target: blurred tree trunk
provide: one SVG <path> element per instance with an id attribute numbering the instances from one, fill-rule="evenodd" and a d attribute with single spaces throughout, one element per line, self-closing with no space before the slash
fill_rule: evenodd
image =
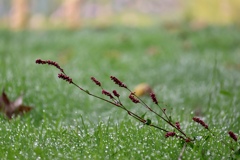
<path id="1" fill-rule="evenodd" d="M 184 0 L 186 8 L 186 16 L 192 21 L 198 22 L 202 22 L 208 24 L 221 24 L 225 25 L 233 23 L 239 23 L 240 5 L 240 1 L 238 0 L 194 0 L 196 1 L 190 0 Z"/>
<path id="2" fill-rule="evenodd" d="M 233 11 L 233 16 L 234 14 L 233 18 L 235 23 L 236 21 L 236 25 L 237 23 L 240 27 L 240 16 L 239 18 L 240 12 L 240 1 L 232 1 Z"/>
<path id="3" fill-rule="evenodd" d="M 72 28 L 76 28 L 79 27 L 80 23 L 80 12 L 81 4 L 81 0 L 65 0 L 64 3 L 66 9 L 65 18 L 66 21 L 68 25 L 68 27 Z"/>
<path id="4" fill-rule="evenodd" d="M 67 27 L 72 29 L 77 28 L 80 26 L 81 22 L 80 16 L 80 12 L 81 8 L 82 0 L 63 0 L 62 4 L 57 8 L 57 10 L 53 12 L 50 19 L 54 22 L 56 22 L 60 24 L 60 25 L 63 24 L 63 26 Z"/>
<path id="5" fill-rule="evenodd" d="M 11 6 L 10 17 L 9 21 L 10 19 L 9 25 L 10 23 L 10 28 L 14 29 L 15 30 L 19 30 L 24 28 L 27 27 L 29 16 L 29 1 L 27 0 L 12 0 Z"/>

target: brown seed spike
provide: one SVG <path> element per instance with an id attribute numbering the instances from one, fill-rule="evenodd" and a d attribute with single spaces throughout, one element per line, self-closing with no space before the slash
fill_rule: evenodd
<path id="1" fill-rule="evenodd" d="M 127 86 L 118 79 L 116 77 L 112 76 L 110 76 L 111 80 L 113 80 L 115 83 L 116 84 L 120 86 L 120 87 L 127 88 Z"/>
<path id="2" fill-rule="evenodd" d="M 61 73 L 59 73 L 58 76 L 58 78 L 62 79 L 70 83 L 73 83 L 72 79 L 69 77 Z"/>
<path id="3" fill-rule="evenodd" d="M 114 97 L 115 96 L 119 98 L 120 96 L 116 90 L 113 90 Z"/>
<path id="4" fill-rule="evenodd" d="M 175 124 L 178 129 L 181 129 L 180 124 L 181 123 L 177 122 Z"/>
<path id="5" fill-rule="evenodd" d="M 46 64 L 54 66 L 59 69 L 63 74 L 64 72 L 64 70 L 60 67 L 58 63 L 50 60 L 46 60 L 46 61 L 39 59 L 38 58 L 35 62 L 38 64 Z"/>
<path id="6" fill-rule="evenodd" d="M 35 62 L 38 64 L 46 64 L 46 62 L 40 59 L 37 59 Z"/>
<path id="7" fill-rule="evenodd" d="M 152 99 L 152 101 L 156 104 L 158 104 L 158 102 L 156 98 L 156 95 L 152 92 L 151 91 L 150 95 Z"/>
<path id="8" fill-rule="evenodd" d="M 131 101 L 135 103 L 139 103 L 140 101 L 134 97 L 134 96 L 132 92 L 129 96 L 129 99 L 131 99 Z"/>
<path id="9" fill-rule="evenodd" d="M 166 138 L 171 137 L 173 137 L 177 134 L 174 132 L 167 132 L 165 135 Z"/>
<path id="10" fill-rule="evenodd" d="M 194 119 L 192 120 L 198 123 L 204 127 L 204 128 L 209 129 L 208 126 L 204 121 L 197 117 L 193 117 L 192 119 Z"/>
<path id="11" fill-rule="evenodd" d="M 91 77 L 91 79 L 96 85 L 101 86 L 101 84 L 98 80 L 97 81 L 95 77 Z"/>
<path id="12" fill-rule="evenodd" d="M 231 131 L 228 132 L 228 133 L 231 138 L 235 141 L 237 142 L 237 138 L 238 139 L 236 134 Z"/>
<path id="13" fill-rule="evenodd" d="M 111 98 L 112 100 L 113 96 L 110 94 L 112 93 L 107 92 L 109 91 L 103 90 L 102 89 L 102 94 L 103 94 Z"/>

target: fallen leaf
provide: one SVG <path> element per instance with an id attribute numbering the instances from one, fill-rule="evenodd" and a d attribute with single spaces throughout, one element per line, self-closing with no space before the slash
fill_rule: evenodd
<path id="1" fill-rule="evenodd" d="M 145 95 L 151 92 L 152 90 L 150 86 L 151 85 L 149 85 L 146 83 L 140 83 L 142 84 L 138 84 L 134 89 L 134 92 L 136 96 L 140 96 Z"/>
<path id="2" fill-rule="evenodd" d="M 147 50 L 146 52 L 147 54 L 152 56 L 155 55 L 159 54 L 160 52 L 157 47 L 153 46 L 150 46 Z"/>
<path id="3" fill-rule="evenodd" d="M 170 21 L 168 22 L 163 23 L 163 27 L 167 30 L 170 31 L 175 32 L 181 29 L 181 27 L 182 27 L 180 23 L 171 21 L 170 23 Z"/>
<path id="4" fill-rule="evenodd" d="M 204 22 L 200 21 L 194 21 L 192 22 L 191 22 L 190 26 L 192 30 L 193 31 L 197 31 L 202 30 L 208 27 L 208 24 Z"/>
<path id="5" fill-rule="evenodd" d="M 74 53 L 71 49 L 66 49 L 62 51 L 57 55 L 58 60 L 61 64 L 65 64 L 69 62 L 73 57 Z"/>
<path id="6" fill-rule="evenodd" d="M 109 51 L 108 51 L 105 53 L 104 54 L 105 57 L 110 59 L 117 60 L 120 58 L 121 54 L 119 51 L 115 50 L 111 50 Z"/>
<path id="7" fill-rule="evenodd" d="M 23 96 L 18 97 L 15 101 L 11 102 L 8 98 L 8 97 L 4 91 L 2 91 L 2 95 L 0 97 L 0 111 L 4 113 L 9 119 L 11 119 L 15 116 L 21 115 L 25 113 L 30 111 L 32 108 L 33 107 L 22 105 L 23 100 Z"/>
<path id="8" fill-rule="evenodd" d="M 182 46 L 184 50 L 190 50 L 192 48 L 192 44 L 191 41 L 185 40 L 184 42 L 183 40 Z"/>

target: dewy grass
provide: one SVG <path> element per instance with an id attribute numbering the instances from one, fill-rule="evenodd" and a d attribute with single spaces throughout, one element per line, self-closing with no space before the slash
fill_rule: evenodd
<path id="1" fill-rule="evenodd" d="M 148 112 L 151 112 L 165 123 L 171 127 L 171 130 L 166 129 L 164 126 L 160 126 L 155 124 L 151 122 L 151 119 L 145 119 L 145 117 L 137 114 L 130 110 L 124 105 L 120 99 L 120 94 L 114 89 L 112 93 L 107 91 L 102 87 L 102 83 L 94 77 L 90 78 L 96 85 L 102 89 L 102 94 L 108 97 L 108 99 L 99 96 L 92 93 L 88 90 L 84 89 L 73 81 L 68 74 L 66 74 L 59 64 L 50 60 L 45 60 L 37 59 L 36 62 L 38 64 L 46 64 L 54 66 L 59 69 L 60 72 L 57 77 L 72 84 L 85 93 L 95 98 L 106 102 L 113 105 L 126 111 L 128 115 L 134 118 L 143 124 L 160 130 L 161 131 L 165 132 L 165 138 L 175 137 L 183 141 L 184 145 L 182 150 L 179 154 L 179 159 L 181 159 L 183 153 L 188 143 L 190 143 L 189 147 L 196 144 L 195 142 L 197 138 L 202 137 L 202 134 L 192 136 L 181 129 L 179 120 L 175 123 L 169 115 L 167 115 L 166 108 L 162 108 L 158 105 L 158 101 L 155 94 L 151 90 L 150 96 L 153 103 L 159 107 L 162 114 L 160 114 L 154 110 L 132 91 L 120 80 L 114 76 L 110 76 L 110 78 L 114 83 L 120 87 L 124 88 L 129 91 L 129 98 L 132 102 L 136 104 L 141 104 L 145 108 L 146 108 Z M 197 123 L 201 125 L 209 133 L 205 133 L 204 139 L 209 139 L 216 136 L 210 129 L 208 125 L 201 119 L 197 117 L 193 117 L 192 120 Z M 229 155 L 232 151 L 239 152 L 239 147 L 232 147 L 232 145 L 227 144 L 227 142 L 223 140 L 220 140 L 221 143 L 229 148 Z M 236 134 L 231 131 L 227 132 L 231 138 L 238 144 L 238 138 Z"/>
<path id="2" fill-rule="evenodd" d="M 182 30 L 181 28 L 169 32 L 160 28 L 120 28 L 94 29 L 82 29 L 74 32 L 64 31 L 35 31 L 13 32 L 0 29 L 0 87 L 9 94 L 9 98 L 13 99 L 19 95 L 24 94 L 24 103 L 34 107 L 31 112 L 10 121 L 0 114 L 0 156 L 2 160 L 17 159 L 23 160 L 28 159 L 162 159 L 166 160 L 179 158 L 186 159 L 235 159 L 239 158 L 239 127 L 240 117 L 239 106 L 240 94 L 239 89 L 240 85 L 239 64 L 239 44 L 240 35 L 239 29 L 225 27 L 221 28 L 209 27 L 205 29 L 191 32 L 191 29 Z M 196 138 L 195 142 L 186 143 L 175 137 L 165 138 L 166 132 L 154 128 L 140 122 L 131 117 L 123 110 L 84 94 L 72 85 L 58 79 L 56 70 L 47 66 L 34 65 L 34 61 L 40 57 L 44 59 L 51 59 L 58 62 L 72 80 L 86 89 L 102 97 L 110 100 L 108 96 L 102 94 L 102 89 L 88 78 L 95 76 L 102 84 L 103 88 L 115 97 L 111 91 L 115 89 L 120 96 L 121 101 L 129 110 L 142 116 L 150 122 L 163 127 L 169 131 L 178 132 L 158 118 L 154 118 L 153 114 L 146 113 L 146 108 L 141 107 L 139 103 L 135 104 L 128 98 L 129 92 L 124 88 L 120 88 L 112 82 L 109 76 L 114 75 L 132 90 L 136 84 L 146 82 L 153 88 L 159 105 L 164 109 L 174 122 L 179 122 L 179 127 L 191 136 Z M 142 100 L 154 110 L 162 115 L 160 110 L 150 97 L 142 96 Z M 196 116 L 207 124 L 212 134 L 202 126 L 191 119 Z M 238 136 L 237 142 L 229 136 L 229 130 Z M 216 59 L 217 64 L 213 65 Z"/>

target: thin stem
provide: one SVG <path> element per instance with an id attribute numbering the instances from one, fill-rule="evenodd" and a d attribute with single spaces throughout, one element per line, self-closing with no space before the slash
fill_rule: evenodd
<path id="1" fill-rule="evenodd" d="M 158 103 L 157 105 L 161 110 L 168 120 L 170 123 L 171 121 L 164 110 L 162 108 Z"/>
<path id="2" fill-rule="evenodd" d="M 149 126 L 156 128 L 165 132 L 170 132 L 166 130 L 157 126 L 153 124 L 149 124 Z"/>
<path id="3" fill-rule="evenodd" d="M 169 119 L 168 120 L 163 117 L 159 114 L 153 110 L 140 98 L 136 95 L 128 88 L 126 88 L 129 92 L 134 94 L 134 96 L 135 96 L 140 100 L 143 105 L 144 106 L 150 111 L 157 115 L 159 117 L 167 123 L 177 130 L 186 137 L 188 138 L 186 134 L 181 130 L 179 129 L 174 125 L 173 125 Z M 165 115 L 167 116 L 166 113 Z"/>
<path id="4" fill-rule="evenodd" d="M 85 90 L 79 86 L 75 83 L 73 83 L 75 82 L 71 83 L 81 90 L 87 94 L 94 97 L 98 99 L 100 99 L 104 101 L 112 104 L 118 107 L 122 107 L 120 105 L 109 100 L 103 98 L 90 93 L 89 91 Z"/>
<path id="5" fill-rule="evenodd" d="M 182 160 L 183 154 L 186 148 L 187 143 L 184 143 L 184 145 L 182 149 L 178 158 L 178 160 Z"/>
<path id="6" fill-rule="evenodd" d="M 146 122 L 146 120 L 140 117 L 136 114 L 127 109 L 123 106 L 121 108 L 128 112 L 129 115 L 135 118 L 141 122 L 145 124 Z M 169 132 L 167 130 L 157 126 L 153 124 L 149 124 L 149 126 L 156 128 L 165 132 Z"/>
<path id="7" fill-rule="evenodd" d="M 130 111 L 123 106 L 119 100 L 118 102 L 120 103 L 115 103 L 111 101 L 101 97 L 95 95 L 90 93 L 90 92 L 82 88 L 78 85 L 76 83 L 72 82 L 73 86 L 74 85 L 82 91 L 88 94 L 89 95 L 101 100 L 102 100 L 109 103 L 121 108 L 128 112 L 128 114 L 141 122 L 144 123 L 147 121 L 136 114 Z M 152 112 L 158 116 L 171 126 L 176 129 L 182 134 L 186 137 L 188 138 L 185 133 L 181 130 L 180 130 L 168 120 L 167 120 L 163 117 L 153 110 L 142 100 L 137 96 L 134 94 L 148 110 Z M 163 131 L 168 132 L 168 131 L 162 128 L 152 124 L 148 125 Z M 129 90 L 130 93 L 132 93 L 130 89 L 128 87 L 127 90 Z M 64 74 L 67 76 L 65 73 Z M 103 89 L 102 86 L 101 88 Z M 180 135 L 179 137 L 181 137 Z"/>
<path id="8" fill-rule="evenodd" d="M 106 99 L 93 94 L 86 90 L 81 87 L 74 82 L 72 80 L 57 63 L 49 60 L 48 61 L 44 61 L 40 59 L 36 60 L 37 65 L 38 64 L 48 64 L 54 66 L 59 69 L 61 73 L 57 76 L 60 78 L 64 80 L 69 82 L 69 83 L 74 85 L 82 91 L 89 95 L 114 105 L 121 108 L 127 112 L 131 116 L 144 124 L 148 121 L 141 117 L 127 109 L 125 106 L 123 106 L 118 96 L 117 95 L 118 99 L 115 98 L 111 96 L 110 97 L 112 101 Z M 171 121 L 167 115 L 162 108 L 158 105 L 166 117 L 168 119 L 166 119 L 162 116 L 153 110 L 142 100 L 137 96 L 125 85 L 120 81 L 114 77 L 110 79 L 112 79 L 115 80 L 113 81 L 121 86 L 119 87 L 123 87 L 125 88 L 132 94 L 140 100 L 141 104 L 145 107 L 150 111 L 157 115 L 159 117 L 174 128 L 176 129 L 188 139 L 188 138 L 184 132 L 180 129 L 179 129 L 174 125 L 171 122 Z M 152 127 L 156 128 L 165 132 L 169 132 L 167 130 L 157 126 L 153 124 L 146 124 Z M 101 83 L 94 79 L 93 81 L 99 86 L 100 86 L 103 91 L 103 86 L 102 88 Z M 175 135 L 179 138 L 186 139 L 184 137 L 177 135 Z"/>
<path id="9" fill-rule="evenodd" d="M 86 90 L 85 90 L 79 86 L 75 83 L 73 83 L 75 82 L 71 83 L 81 90 L 89 95 L 102 100 L 106 102 L 110 103 L 116 106 L 121 108 L 127 112 L 128 112 L 129 115 L 141 122 L 144 123 L 147 121 L 136 114 L 132 112 L 125 107 L 124 107 L 120 101 L 120 98 L 118 102 L 120 103 L 114 103 L 108 100 L 101 97 L 97 96 L 93 94 L 92 94 Z M 165 132 L 169 132 L 168 131 L 162 128 L 152 124 L 149 124 L 149 126 L 156 128 Z"/>

